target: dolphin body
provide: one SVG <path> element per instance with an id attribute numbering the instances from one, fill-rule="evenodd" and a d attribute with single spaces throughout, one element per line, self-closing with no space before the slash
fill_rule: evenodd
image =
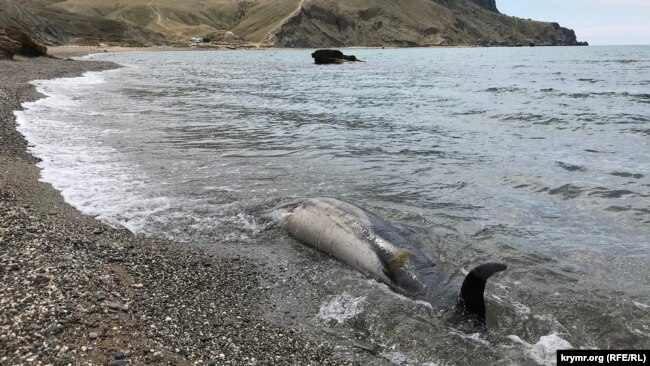
<path id="1" fill-rule="evenodd" d="M 293 237 L 348 264 L 359 271 L 388 285 L 395 291 L 409 297 L 431 303 L 451 303 L 455 301 L 468 312 L 476 316 L 479 320 L 484 321 L 485 317 L 484 290 L 487 279 L 495 273 L 506 269 L 505 265 L 497 263 L 486 263 L 475 268 L 466 276 L 459 293 L 457 287 L 450 283 L 435 268 L 435 264 L 393 226 L 378 216 L 360 207 L 338 199 L 326 197 L 319 197 L 298 200 L 278 207 L 269 213 L 261 215 L 277 222 Z"/>

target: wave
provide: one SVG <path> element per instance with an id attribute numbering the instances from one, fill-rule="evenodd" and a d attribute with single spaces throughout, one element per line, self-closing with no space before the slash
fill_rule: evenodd
<path id="1" fill-rule="evenodd" d="M 29 144 L 29 151 L 41 161 L 37 164 L 41 169 L 41 179 L 60 191 L 66 201 L 81 212 L 95 217 L 115 227 L 122 226 L 133 232 L 141 230 L 144 224 L 143 218 L 170 207 L 167 199 L 155 196 L 143 197 L 135 193 L 150 180 L 146 176 L 129 165 L 117 150 L 101 143 L 97 138 L 103 134 L 111 133 L 111 130 L 95 126 L 87 121 L 88 115 L 95 119 L 101 117 L 103 113 L 89 110 L 92 106 L 85 99 L 97 86 L 106 82 L 104 74 L 115 70 L 101 72 L 89 72 L 79 77 L 32 81 L 36 89 L 47 97 L 31 102 L 23 103 L 23 110 L 15 112 L 18 129 L 25 137 Z"/>
<path id="2" fill-rule="evenodd" d="M 556 162 L 557 165 L 564 169 L 568 171 L 572 171 L 572 172 L 576 171 L 583 172 L 587 171 L 587 170 L 584 166 L 576 165 L 560 162 Z"/>
<path id="3" fill-rule="evenodd" d="M 554 188 L 545 187 L 536 191 L 537 193 L 541 193 L 545 192 L 551 195 L 559 196 L 563 200 L 569 200 L 577 198 L 585 194 L 590 197 L 595 197 L 609 199 L 616 199 L 628 196 L 639 197 L 650 197 L 650 195 L 643 194 L 626 189 L 611 189 L 603 187 L 591 187 L 593 188 L 582 187 L 570 183 Z"/>
<path id="4" fill-rule="evenodd" d="M 639 173 L 618 172 L 613 172 L 608 174 L 610 174 L 610 175 L 627 178 L 640 179 L 644 177 L 644 175 Z"/>
<path id="5" fill-rule="evenodd" d="M 512 86 L 508 86 L 510 87 L 491 87 L 484 90 L 485 92 L 496 93 L 509 93 L 520 92 L 525 90 L 518 87 Z"/>

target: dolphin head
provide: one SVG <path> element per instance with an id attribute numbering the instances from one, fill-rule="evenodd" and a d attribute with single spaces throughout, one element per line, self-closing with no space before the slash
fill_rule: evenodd
<path id="1" fill-rule="evenodd" d="M 273 208 L 261 211 L 255 212 L 253 215 L 267 221 L 276 222 L 274 223 L 282 224 L 285 222 L 286 218 L 292 214 L 295 209 L 301 206 L 304 200 L 301 199 L 282 204 Z"/>

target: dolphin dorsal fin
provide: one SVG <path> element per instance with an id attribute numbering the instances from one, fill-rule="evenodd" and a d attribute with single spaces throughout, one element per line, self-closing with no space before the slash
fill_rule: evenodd
<path id="1" fill-rule="evenodd" d="M 484 293 L 486 282 L 493 274 L 505 270 L 508 266 L 498 263 L 487 263 L 479 266 L 470 271 L 463 282 L 460 293 L 460 302 L 468 312 L 478 316 L 480 320 L 485 320 L 485 312 Z"/>

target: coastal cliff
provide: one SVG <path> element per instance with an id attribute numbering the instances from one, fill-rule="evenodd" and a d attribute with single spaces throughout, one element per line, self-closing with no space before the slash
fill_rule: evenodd
<path id="1" fill-rule="evenodd" d="M 44 0 L 36 1 L 14 0 L 0 0 L 0 27 L 12 27 L 17 28 L 48 45 L 79 44 L 96 44 L 100 42 L 111 42 L 128 45 L 162 44 L 166 42 L 166 37 L 160 33 L 124 21 L 112 19 L 90 12 L 88 14 L 78 13 L 55 7 L 57 1 Z"/>
<path id="2" fill-rule="evenodd" d="M 18 3 L 12 0 L 0 0 L 0 27 L 10 27 L 18 29 L 35 37 L 48 44 L 60 44 L 67 43 L 69 40 L 63 28 L 57 24 L 26 9 Z"/>
<path id="3" fill-rule="evenodd" d="M 497 10 L 495 1 L 447 1 L 411 0 L 397 3 L 376 1 L 369 7 L 366 1 L 354 0 L 345 2 L 328 0 L 314 0 L 304 4 L 298 12 L 284 23 L 268 43 L 282 47 L 305 47 L 322 46 L 331 47 L 364 46 L 378 47 L 383 46 L 405 47 L 414 46 L 477 46 L 498 45 L 509 46 L 534 44 L 539 45 L 576 45 L 577 41 L 574 31 L 552 23 L 526 20 L 501 14 Z"/>
<path id="4" fill-rule="evenodd" d="M 392 46 L 399 47 L 422 46 L 552 45 L 574 45 L 578 43 L 574 32 L 555 23 L 521 19 L 500 13 L 495 0 L 408 0 L 398 1 L 376 0 L 195 0 L 182 2 L 167 0 L 116 0 L 109 3 L 97 0 L 0 0 L 0 26 L 19 27 L 47 44 L 91 44 L 99 42 L 110 42 L 124 44 L 161 44 L 186 43 L 191 37 L 203 37 L 217 43 L 242 45 L 280 47 L 299 47 Z"/>
<path id="5" fill-rule="evenodd" d="M 474 0 L 475 3 L 480 6 L 490 11 L 494 12 L 499 13 L 499 12 L 496 6 L 496 0 Z"/>

